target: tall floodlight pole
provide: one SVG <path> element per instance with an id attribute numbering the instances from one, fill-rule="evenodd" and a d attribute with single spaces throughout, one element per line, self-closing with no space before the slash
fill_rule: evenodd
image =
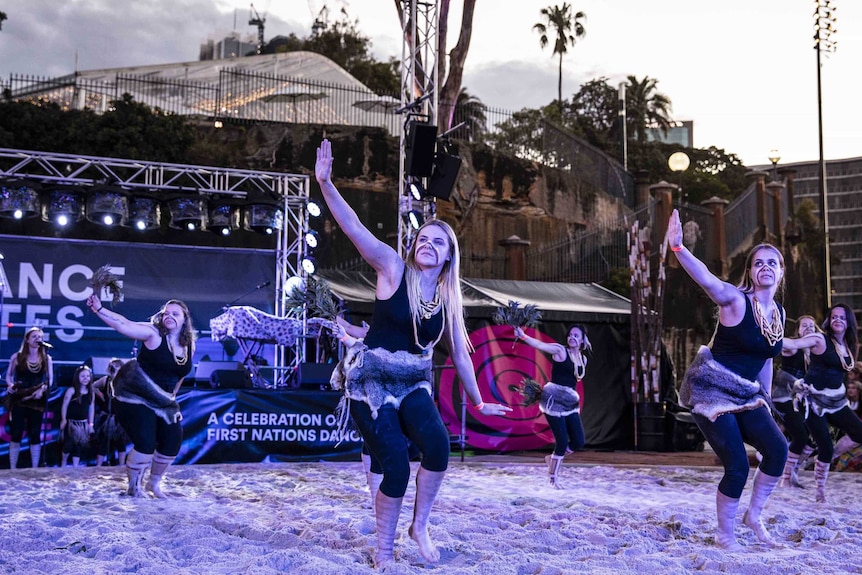
<path id="1" fill-rule="evenodd" d="M 828 205 L 826 171 L 826 165 L 824 156 L 821 77 L 821 54 L 834 52 L 837 44 L 831 37 L 837 32 L 835 27 L 836 19 L 835 15 L 836 9 L 831 6 L 831 0 L 816 0 L 815 9 L 813 16 L 815 21 L 814 46 L 816 54 L 817 74 L 818 135 L 819 139 L 819 176 L 820 210 L 824 236 L 824 297 L 827 311 L 831 306 L 831 287 L 830 246 L 828 216 Z"/>

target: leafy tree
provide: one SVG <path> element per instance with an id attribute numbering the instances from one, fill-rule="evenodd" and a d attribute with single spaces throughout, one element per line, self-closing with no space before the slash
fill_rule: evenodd
<path id="1" fill-rule="evenodd" d="M 563 125 L 569 128 L 592 144 L 617 157 L 617 150 L 619 146 L 617 135 L 619 131 L 618 98 L 617 92 L 608 82 L 607 77 L 601 77 L 583 84 L 579 90 L 572 97 L 571 102 L 564 102 Z"/>
<path id="2" fill-rule="evenodd" d="M 370 53 L 372 42 L 358 30 L 358 20 L 350 20 L 346 11 L 342 9 L 342 15 L 340 19 L 317 33 L 303 39 L 293 34 L 273 38 L 261 51 L 266 54 L 296 51 L 309 51 L 321 54 L 332 60 L 377 94 L 397 94 L 400 88 L 399 64 L 393 57 L 386 63 L 377 61 Z"/>
<path id="3" fill-rule="evenodd" d="M 583 22 L 586 18 L 585 14 L 579 11 L 573 15 L 571 5 L 565 2 L 560 6 L 552 6 L 543 8 L 540 12 L 548 24 L 537 22 L 533 27 L 540 35 L 540 44 L 543 49 L 550 43 L 549 31 L 552 27 L 555 33 L 553 37 L 554 46 L 552 54 L 559 55 L 558 92 L 557 102 L 562 112 L 562 65 L 563 57 L 568 51 L 568 44 L 574 46 L 577 40 L 584 37 L 586 33 Z"/>
<path id="4" fill-rule="evenodd" d="M 672 107 L 670 99 L 665 95 L 657 91 L 658 80 L 646 76 L 640 81 L 634 76 L 629 74 L 626 90 L 626 111 L 627 127 L 630 133 L 640 142 L 646 142 L 647 127 L 656 126 L 665 132 L 672 126 L 671 113 Z"/>
<path id="5" fill-rule="evenodd" d="M 6 19 L 7 21 L 7 16 L 5 12 L 0 11 L 0 30 L 2 30 L 2 24 Z"/>

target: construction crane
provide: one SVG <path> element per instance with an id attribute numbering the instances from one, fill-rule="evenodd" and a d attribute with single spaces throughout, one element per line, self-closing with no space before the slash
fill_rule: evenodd
<path id="1" fill-rule="evenodd" d="M 264 42 L 264 29 L 266 18 L 266 11 L 263 17 L 259 15 L 253 4 L 250 5 L 249 26 L 257 26 L 258 32 L 258 40 L 256 52 L 258 55 L 261 54 Z"/>

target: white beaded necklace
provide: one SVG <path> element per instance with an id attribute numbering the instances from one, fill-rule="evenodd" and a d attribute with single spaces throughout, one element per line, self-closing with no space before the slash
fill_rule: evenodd
<path id="1" fill-rule="evenodd" d="M 853 370 L 855 365 L 855 361 L 852 355 L 843 343 L 839 343 L 833 336 L 832 341 L 835 348 L 836 354 L 838 356 L 842 366 L 845 371 L 849 372 Z M 839 351 L 839 347 L 845 350 L 850 359 L 849 358 L 849 362 L 846 360 L 844 355 Z"/>
<path id="2" fill-rule="evenodd" d="M 570 349 L 568 352 L 574 366 L 574 373 L 578 381 L 582 380 L 585 377 L 586 359 L 579 351 L 573 353 Z"/>
<path id="3" fill-rule="evenodd" d="M 178 366 L 182 366 L 186 364 L 188 360 L 188 354 L 184 354 L 180 356 L 175 353 L 174 348 L 169 337 L 165 335 L 168 347 L 173 357 L 175 362 Z"/>
<path id="4" fill-rule="evenodd" d="M 445 312 L 445 306 L 440 306 L 438 301 L 438 307 L 441 307 L 442 318 L 442 322 L 440 331 L 435 339 L 427 345 L 423 346 L 419 343 L 417 322 L 414 318 L 411 321 L 413 329 L 414 341 L 415 345 L 422 350 L 422 355 L 429 354 L 440 340 L 445 330 L 446 321 Z M 426 317 L 423 315 L 424 319 L 430 319 L 430 315 Z"/>
<path id="5" fill-rule="evenodd" d="M 760 328 L 762 334 L 767 340 L 771 347 L 784 338 L 784 325 L 777 305 L 773 304 L 772 316 L 771 320 L 767 320 L 762 307 L 756 297 L 752 296 L 752 306 L 755 319 Z"/>

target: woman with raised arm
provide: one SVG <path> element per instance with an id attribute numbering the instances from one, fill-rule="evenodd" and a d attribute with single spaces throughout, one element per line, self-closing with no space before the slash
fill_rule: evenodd
<path id="1" fill-rule="evenodd" d="M 439 220 L 430 220 L 419 229 L 405 261 L 395 250 L 375 237 L 340 194 L 331 179 L 333 159 L 331 143 L 324 139 L 317 151 L 315 175 L 331 214 L 362 256 L 377 271 L 376 299 L 370 327 L 363 341 L 351 347 L 342 361 L 342 384 L 349 412 L 372 454 L 383 468 L 383 477 L 375 502 L 378 547 L 375 556 L 375 565 L 382 566 L 394 560 L 394 542 L 399 514 L 410 476 L 410 463 L 405 435 L 417 446 L 422 456 L 416 479 L 414 517 L 408 533 L 415 541 L 424 560 L 438 561 L 440 554 L 428 532 L 429 515 L 447 469 L 450 450 L 449 434 L 433 400 L 432 350 L 438 341 L 445 338 L 458 377 L 475 409 L 484 415 L 501 415 L 511 410 L 508 406 L 483 402 L 470 358 L 471 346 L 465 326 L 459 274 L 459 251 L 457 239 L 450 226 Z"/>
<path id="2" fill-rule="evenodd" d="M 126 465 L 129 481 L 127 495 L 138 497 L 142 496 L 143 477 L 147 469 L 153 466 L 146 487 L 156 497 L 165 497 L 160 484 L 162 477 L 179 452 L 182 441 L 181 415 L 175 398 L 183 380 L 191 370 L 195 344 L 195 335 L 189 311 L 185 303 L 179 300 L 170 300 L 147 322 L 133 322 L 116 312 L 104 307 L 96 294 L 88 298 L 87 305 L 109 326 L 121 334 L 144 343 L 136 359 L 126 362 L 119 370 L 113 380 L 114 401 L 113 406 L 118 421 L 129 436 L 133 445 L 126 458 Z"/>
<path id="3" fill-rule="evenodd" d="M 772 387 L 772 399 L 776 410 L 781 414 L 783 427 L 790 440 L 788 456 L 780 485 L 785 486 L 802 487 L 798 479 L 798 471 L 800 467 L 814 451 L 809 439 L 809 435 L 804 416 L 795 409 L 793 402 L 793 383 L 804 376 L 810 363 L 810 350 L 797 351 L 788 347 L 786 338 Z M 815 319 L 807 314 L 797 318 L 797 339 L 818 331 Z"/>
<path id="4" fill-rule="evenodd" d="M 43 341 L 44 333 L 40 327 L 31 327 L 26 332 L 19 350 L 12 355 L 6 376 L 7 392 L 6 400 L 10 424 L 10 442 L 9 447 L 10 469 L 17 468 L 21 442 L 25 431 L 27 432 L 32 468 L 39 467 L 41 451 L 41 430 L 43 414 L 53 381 L 53 365 L 51 356 L 47 352 L 47 344 Z"/>
<path id="5" fill-rule="evenodd" d="M 761 244 L 753 247 L 747 257 L 744 276 L 738 287 L 720 280 L 682 244 L 683 231 L 678 212 L 674 209 L 668 224 L 667 241 L 682 267 L 718 307 L 718 323 L 709 347 L 702 346 L 685 375 L 680 390 L 680 402 L 691 409 L 694 420 L 725 468 L 716 493 L 718 528 L 716 544 L 729 551 L 741 550 L 734 533 L 736 511 L 749 474 L 749 461 L 745 443 L 754 446 L 763 456 L 756 473 L 750 503 L 743 520 L 761 542 L 771 546 L 776 544 L 761 521 L 761 513 L 769 496 L 781 478 L 787 456 L 787 442 L 770 413 L 770 398 L 774 357 L 781 352 L 784 329 L 784 309 L 774 299 L 783 281 L 785 272 L 783 256 L 773 245 Z"/>
<path id="6" fill-rule="evenodd" d="M 858 351 L 857 326 L 853 310 L 844 303 L 831 306 L 821 328 L 825 333 L 813 333 L 798 339 L 786 339 L 785 346 L 789 349 L 810 350 L 810 365 L 803 379 L 797 381 L 794 388 L 795 401 L 806 416 L 806 425 L 817 447 L 817 457 L 815 464 L 816 502 L 826 503 L 825 486 L 835 450 L 829 428 L 829 423 L 847 434 L 839 440 L 842 453 L 859 445 L 862 440 L 862 422 L 849 406 L 844 383 L 845 374 L 853 370 Z"/>
<path id="7" fill-rule="evenodd" d="M 555 439 L 555 447 L 552 455 L 546 457 L 550 484 L 557 489 L 561 488 L 558 475 L 565 455 L 581 449 L 585 442 L 585 435 L 580 416 L 580 398 L 576 390 L 577 383 L 584 378 L 587 361 L 585 352 L 591 349 L 585 327 L 579 324 L 570 327 L 565 345 L 554 342 L 545 342 L 527 335 L 521 327 L 514 327 L 515 336 L 534 348 L 552 356 L 553 361 L 551 379 L 544 385 L 539 399 L 540 411 L 545 415 Z"/>

